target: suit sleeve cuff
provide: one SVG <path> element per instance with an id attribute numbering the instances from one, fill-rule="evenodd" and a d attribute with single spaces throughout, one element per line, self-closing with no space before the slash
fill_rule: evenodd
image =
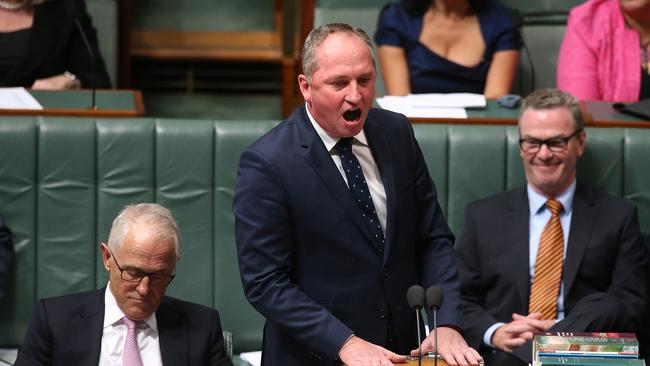
<path id="1" fill-rule="evenodd" d="M 494 324 L 485 331 L 483 338 L 483 343 L 488 346 L 494 348 L 494 346 L 491 341 L 493 335 L 498 328 L 506 324 L 502 322 L 500 322 Z"/>

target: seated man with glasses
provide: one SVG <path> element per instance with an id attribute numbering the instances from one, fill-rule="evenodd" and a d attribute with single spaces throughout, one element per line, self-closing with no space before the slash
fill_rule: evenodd
<path id="1" fill-rule="evenodd" d="M 646 251 L 643 245 L 635 206 L 620 198 L 610 196 L 576 180 L 577 161 L 585 152 L 586 136 L 580 104 L 571 95 L 557 90 L 546 89 L 534 92 L 524 100 L 519 120 L 520 152 L 527 181 L 526 186 L 496 195 L 468 205 L 465 216 L 464 229 L 455 246 L 459 257 L 463 313 L 466 325 L 465 335 L 471 347 L 478 347 L 487 365 L 526 365 L 531 359 L 531 340 L 533 332 L 596 332 L 600 331 L 637 332 L 646 304 Z"/>
<path id="2" fill-rule="evenodd" d="M 102 289 L 38 301 L 23 345 L 19 352 L 15 365 L 121 365 L 125 366 L 176 365 L 233 365 L 225 352 L 219 315 L 216 310 L 165 296 L 165 291 L 175 276 L 175 266 L 181 256 L 180 230 L 170 211 L 157 204 L 128 205 L 114 221 L 107 244 L 101 243 L 103 263 L 109 274 L 109 284 Z"/>

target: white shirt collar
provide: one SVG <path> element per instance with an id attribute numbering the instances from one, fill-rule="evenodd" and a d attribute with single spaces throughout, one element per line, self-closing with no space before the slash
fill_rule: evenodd
<path id="1" fill-rule="evenodd" d="M 122 319 L 125 315 L 118 305 L 115 298 L 110 289 L 110 281 L 106 287 L 104 300 L 105 304 L 105 309 L 103 327 L 104 328 L 119 324 L 122 324 Z M 157 326 L 157 322 L 155 312 L 148 317 L 143 321 L 148 325 L 148 327 L 158 334 Z"/>
<path id="2" fill-rule="evenodd" d="M 328 134 L 315 120 L 311 114 L 306 103 L 305 105 L 305 109 L 308 117 L 312 125 L 316 131 L 318 135 L 323 142 L 327 150 L 327 151 L 331 151 L 337 143 L 339 139 L 338 137 L 334 137 Z M 358 134 L 353 137 L 359 143 L 366 146 L 368 145 L 364 130 L 362 129 Z"/>
<path id="3" fill-rule="evenodd" d="M 534 190 L 530 184 L 527 184 L 527 189 L 529 205 L 529 208 L 531 215 L 538 214 L 544 210 L 546 201 L 550 198 L 543 195 Z M 561 215 L 564 215 L 570 213 L 572 209 L 573 198 L 575 194 L 576 186 L 576 181 L 575 178 L 571 185 L 563 192 L 558 196 L 554 198 L 559 201 L 560 201 L 563 207 L 563 211 Z"/>

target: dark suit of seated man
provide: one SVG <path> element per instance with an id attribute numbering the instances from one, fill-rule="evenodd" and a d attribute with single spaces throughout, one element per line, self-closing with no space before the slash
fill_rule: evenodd
<path id="1" fill-rule="evenodd" d="M 466 325 L 466 335 L 471 346 L 479 346 L 487 365 L 523 365 L 531 359 L 530 340 L 534 331 L 571 331 L 576 332 L 611 331 L 630 332 L 637 331 L 646 305 L 646 251 L 642 243 L 635 205 L 618 198 L 610 196 L 576 180 L 577 161 L 585 149 L 586 137 L 580 105 L 572 96 L 557 90 L 541 90 L 533 93 L 525 99 L 519 121 L 520 150 L 528 185 L 468 205 L 464 230 L 456 245 L 460 263 L 461 295 Z"/>
<path id="2" fill-rule="evenodd" d="M 15 365 L 114 365 L 134 366 L 148 365 L 232 365 L 225 352 L 219 316 L 216 310 L 165 296 L 166 288 L 173 279 L 176 262 L 180 259 L 180 230 L 169 210 L 157 204 L 128 205 L 114 220 L 108 243 L 101 244 L 104 265 L 109 274 L 109 284 L 104 288 L 88 292 L 41 300 L 35 306 L 31 323 Z"/>
<path id="3" fill-rule="evenodd" d="M 13 242 L 11 232 L 5 224 L 4 218 L 0 215 L 0 301 L 5 297 L 13 263 L 14 254 L 13 253 Z"/>

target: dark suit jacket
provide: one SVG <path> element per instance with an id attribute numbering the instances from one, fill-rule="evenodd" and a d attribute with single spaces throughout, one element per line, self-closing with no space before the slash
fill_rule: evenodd
<path id="1" fill-rule="evenodd" d="M 408 120 L 403 116 L 388 111 L 372 109 L 369 113 L 364 129 L 387 194 L 387 223 L 385 251 L 381 253 L 375 247 L 370 233 L 338 169 L 301 107 L 285 121 L 261 138 L 242 154 L 239 166 L 234 202 L 236 236 L 240 269 L 246 295 L 251 304 L 267 318 L 264 335 L 263 362 L 267 365 L 333 365 L 340 347 L 352 333 L 382 347 L 388 343 L 388 326 L 391 321 L 396 342 L 395 351 L 405 353 L 417 346 L 416 318 L 405 301 L 408 287 L 419 283 L 426 287 L 437 284 L 443 287 L 446 299 L 438 318 L 440 323 L 461 327 L 457 265 L 452 245 L 453 239 L 437 201 L 437 193 Z"/>
<path id="2" fill-rule="evenodd" d="M 35 305 L 31 322 L 22 347 L 19 351 L 15 366 L 45 365 L 97 365 L 100 357 L 104 312 L 104 292 L 106 288 L 98 290 L 41 300 Z M 216 310 L 200 305 L 182 301 L 171 297 L 164 297 L 156 314 L 163 365 L 232 365 L 225 352 L 220 319 Z"/>
<path id="3" fill-rule="evenodd" d="M 11 275 L 13 264 L 14 254 L 14 250 L 12 236 L 10 230 L 5 224 L 3 217 L 0 214 L 0 301 L 3 299 L 7 291 L 7 286 L 9 286 L 9 279 Z"/>
<path id="4" fill-rule="evenodd" d="M 564 319 L 552 327 L 549 331 L 618 331 L 623 332 L 636 331 L 646 303 L 646 250 L 642 244 L 635 206 L 621 199 L 607 195 L 592 188 L 578 184 L 575 193 L 566 256 L 563 267 L 564 301 Z M 512 320 L 512 313 L 527 314 L 530 285 L 529 262 L 529 207 L 526 188 L 522 187 L 470 204 L 466 210 L 464 230 L 456 245 L 460 263 L 462 302 L 468 340 L 472 346 L 478 347 L 486 330 L 496 322 L 508 322 Z M 483 345 L 481 349 L 487 364 L 504 365 L 520 365 L 524 363 L 501 352 L 494 352 Z M 527 362 L 531 357 L 530 344 L 517 349 L 516 355 Z"/>
<path id="5" fill-rule="evenodd" d="M 74 19 L 78 18 L 87 37 L 95 59 L 95 84 L 97 88 L 110 88 L 111 84 L 104 62 L 99 51 L 96 31 L 92 25 L 91 19 L 87 12 L 84 0 L 53 0 L 35 6 L 33 24 L 30 34 L 26 53 L 22 61 L 17 64 L 13 70 L 0 81 L 0 86 L 16 86 L 31 87 L 35 80 L 60 74 L 68 71 L 76 75 L 81 80 L 83 88 L 92 88 L 92 63 L 88 50 L 76 25 Z"/>

